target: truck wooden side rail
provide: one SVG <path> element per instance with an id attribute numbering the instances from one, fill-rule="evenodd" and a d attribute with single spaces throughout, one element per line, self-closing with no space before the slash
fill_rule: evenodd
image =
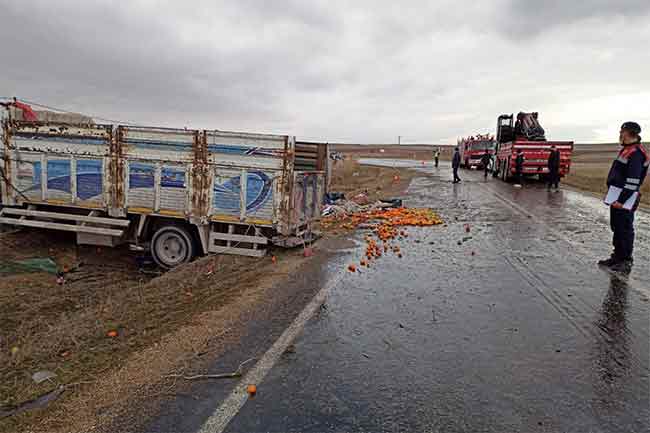
<path id="1" fill-rule="evenodd" d="M 160 266 L 168 268 L 187 262 L 196 254 L 221 253 L 261 256 L 269 242 L 291 247 L 311 237 L 311 225 L 319 216 L 324 194 L 328 160 L 327 151 L 319 146 L 302 146 L 297 157 L 295 140 L 293 136 L 166 128 L 20 121 L 7 116 L 2 122 L 0 223 L 75 232 L 79 244 L 112 246 L 128 242 L 139 248 L 150 247 L 153 257 Z"/>

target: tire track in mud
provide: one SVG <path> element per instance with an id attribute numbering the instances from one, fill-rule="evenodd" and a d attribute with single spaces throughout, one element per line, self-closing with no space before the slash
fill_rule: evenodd
<path id="1" fill-rule="evenodd" d="M 582 301 L 583 308 L 573 303 L 568 299 L 562 296 L 558 291 L 547 284 L 537 275 L 533 272 L 530 268 L 521 258 L 504 256 L 505 259 L 519 275 L 555 309 L 566 319 L 568 320 L 575 329 L 588 339 L 593 338 L 604 344 L 609 345 L 608 332 L 601 328 L 598 324 L 593 321 L 593 316 L 599 312 L 595 309 Z M 639 370 L 645 373 L 650 372 L 650 367 L 644 363 L 644 359 L 642 355 L 638 353 L 638 349 L 633 352 L 631 350 L 629 356 Z M 620 349 L 610 345 L 611 350 L 616 353 L 619 359 L 629 355 L 624 353 Z M 640 337 L 626 327 L 625 332 L 629 335 L 637 339 Z M 647 339 L 648 335 L 644 333 L 644 337 Z"/>

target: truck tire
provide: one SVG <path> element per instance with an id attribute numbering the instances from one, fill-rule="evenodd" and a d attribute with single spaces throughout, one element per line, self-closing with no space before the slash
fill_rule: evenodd
<path id="1" fill-rule="evenodd" d="M 495 160 L 493 164 L 492 171 L 492 176 L 493 178 L 497 178 L 499 176 L 500 172 L 500 162 L 499 160 Z"/>
<path id="2" fill-rule="evenodd" d="M 164 225 L 155 232 L 152 238 L 151 247 L 151 252 L 154 260 L 162 269 L 169 269 L 182 264 L 190 262 L 195 255 L 196 249 L 192 235 L 185 227 L 178 225 Z"/>

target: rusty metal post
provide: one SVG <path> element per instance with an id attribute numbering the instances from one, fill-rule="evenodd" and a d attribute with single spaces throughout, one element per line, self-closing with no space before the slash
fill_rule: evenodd
<path id="1" fill-rule="evenodd" d="M 2 120 L 3 146 L 3 150 L 2 157 L 3 161 L 2 170 L 2 179 L 0 179 L 5 185 L 0 192 L 0 202 L 7 204 L 14 204 L 15 198 L 15 190 L 13 190 L 11 183 L 12 176 L 11 163 L 11 141 L 12 119 L 10 106 L 7 106 L 7 118 Z"/>
<path id="2" fill-rule="evenodd" d="M 193 162 L 191 170 L 191 182 L 192 194 L 191 198 L 192 206 L 192 215 L 197 219 L 206 219 L 209 213 L 210 181 L 209 172 L 207 141 L 207 131 L 195 131 L 193 141 Z"/>
<path id="3" fill-rule="evenodd" d="M 109 178 L 109 204 L 108 202 L 109 215 L 117 217 L 126 215 L 125 209 L 124 172 L 123 138 L 124 131 L 122 126 L 118 126 L 115 132 L 112 128 L 108 130 L 109 154 L 109 166 L 108 170 Z"/>

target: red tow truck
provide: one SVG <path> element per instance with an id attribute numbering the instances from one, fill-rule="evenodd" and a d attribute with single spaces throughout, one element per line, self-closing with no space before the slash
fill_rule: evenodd
<path id="1" fill-rule="evenodd" d="M 483 135 L 477 135 L 459 139 L 457 143 L 461 157 L 461 166 L 465 168 L 475 168 L 482 169 L 483 167 L 482 158 L 486 151 L 492 156 L 494 155 L 496 144 L 493 136 L 487 134 Z"/>
<path id="2" fill-rule="evenodd" d="M 571 159 L 574 143 L 570 141 L 548 141 L 545 136 L 545 132 L 538 121 L 538 112 L 528 113 L 520 112 L 515 119 L 513 115 L 502 115 L 498 117 L 496 138 L 496 148 L 493 173 L 493 177 L 498 177 L 507 182 L 516 175 L 515 163 L 517 151 L 521 149 L 524 156 L 523 175 L 528 177 L 537 176 L 543 180 L 548 176 L 548 158 L 553 144 L 560 153 L 560 177 L 563 177 L 569 173 L 571 165 Z"/>

